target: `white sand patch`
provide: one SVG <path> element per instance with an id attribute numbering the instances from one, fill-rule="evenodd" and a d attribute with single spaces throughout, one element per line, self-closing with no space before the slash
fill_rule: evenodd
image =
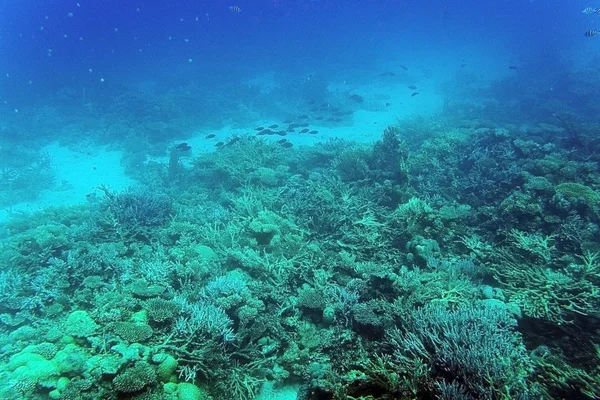
<path id="1" fill-rule="evenodd" d="M 326 122 L 308 119 L 310 130 L 317 130 L 318 134 L 313 135 L 299 132 L 302 128 L 296 128 L 296 132 L 289 133 L 285 136 L 271 135 L 258 136 L 268 141 L 278 141 L 285 138 L 295 146 L 306 146 L 336 138 L 341 138 L 351 141 L 371 143 L 380 139 L 384 129 L 390 126 L 397 125 L 400 120 L 416 115 L 431 115 L 439 112 L 443 105 L 443 99 L 436 89 L 433 81 L 425 79 L 411 83 L 417 86 L 415 90 L 408 88 L 406 83 L 396 83 L 384 85 L 380 83 L 351 87 L 344 83 L 330 86 L 330 89 L 347 99 L 349 93 L 356 93 L 364 98 L 364 103 L 353 105 L 354 112 L 351 117 L 338 124 L 330 124 Z M 226 142 L 235 136 L 257 135 L 256 127 L 261 126 L 266 128 L 272 125 L 278 125 L 273 131 L 285 130 L 288 125 L 279 120 L 263 119 L 249 122 L 246 127 L 232 126 L 225 126 L 219 129 L 198 129 L 187 138 L 172 142 L 173 146 L 186 141 L 192 148 L 191 158 L 181 158 L 184 165 L 189 166 L 194 157 L 215 150 L 218 142 Z M 168 157 L 156 157 L 151 160 L 164 163 L 168 161 Z M 305 122 L 292 118 L 288 118 L 298 122 Z M 213 134 L 215 138 L 206 138 Z M 410 96 L 417 91 L 418 95 Z M 300 110 L 298 114 L 305 113 Z"/>
<path id="2" fill-rule="evenodd" d="M 260 391 L 255 398 L 257 400 L 296 400 L 298 395 L 299 385 L 292 385 L 276 386 L 273 382 L 267 381 L 262 386 Z"/>
<path id="3" fill-rule="evenodd" d="M 95 194 L 97 189 L 101 185 L 106 185 L 116 191 L 122 190 L 132 185 L 132 181 L 126 177 L 120 162 L 122 153 L 118 151 L 108 151 L 103 148 L 91 147 L 80 148 L 76 150 L 54 143 L 42 149 L 47 152 L 52 160 L 52 170 L 56 176 L 53 189 L 44 191 L 36 201 L 18 203 L 7 209 L 0 210 L 0 223 L 13 213 L 27 213 L 54 206 L 65 206 L 83 203 L 87 201 L 87 196 Z"/>

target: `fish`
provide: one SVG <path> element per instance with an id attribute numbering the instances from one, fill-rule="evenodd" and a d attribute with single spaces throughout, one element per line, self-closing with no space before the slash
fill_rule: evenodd
<path id="1" fill-rule="evenodd" d="M 257 131 L 261 131 L 265 129 L 264 127 L 260 126 L 254 129 Z"/>
<path id="2" fill-rule="evenodd" d="M 399 67 L 405 71 L 408 71 L 408 67 L 404 65 L 400 65 Z"/>
<path id="3" fill-rule="evenodd" d="M 597 11 L 591 7 L 587 7 L 585 8 L 584 8 L 582 12 L 587 15 L 591 14 Z"/>
<path id="4" fill-rule="evenodd" d="M 214 134 L 210 134 L 206 136 L 205 135 L 205 139 L 211 139 L 216 137 L 216 135 Z"/>
<path id="5" fill-rule="evenodd" d="M 461 66 L 459 67 L 464 68 L 468 66 L 466 65 L 468 64 L 464 63 L 459 65 Z"/>
<path id="6" fill-rule="evenodd" d="M 304 114 L 302 115 L 301 115 L 297 118 L 300 119 L 308 119 L 309 117 L 309 116 Z"/>
<path id="7" fill-rule="evenodd" d="M 419 92 L 413 92 L 412 94 L 411 92 L 411 97 L 415 97 L 415 96 L 419 95 Z"/>
<path id="8" fill-rule="evenodd" d="M 416 90 L 417 88 L 418 87 L 414 85 L 410 85 L 406 87 L 409 88 L 411 90 Z"/>
<path id="9" fill-rule="evenodd" d="M 261 132 L 265 135 L 273 135 L 275 132 L 269 129 L 265 129 L 265 130 Z"/>
<path id="10" fill-rule="evenodd" d="M 279 127 L 279 125 L 275 124 L 271 125 L 267 128 L 274 129 L 275 129 Z"/>
<path id="11" fill-rule="evenodd" d="M 281 136 L 286 136 L 287 134 L 287 132 L 282 130 L 281 131 L 277 131 L 276 134 L 276 135 Z"/>
<path id="12" fill-rule="evenodd" d="M 302 123 L 297 125 L 299 126 L 297 127 L 302 127 L 302 128 L 310 126 L 309 125 L 309 123 Z"/>
<path id="13" fill-rule="evenodd" d="M 589 30 L 585 32 L 584 36 L 589 37 L 593 37 L 597 35 L 598 35 L 599 31 L 597 30 Z"/>
<path id="14" fill-rule="evenodd" d="M 289 125 L 288 128 L 289 129 L 294 129 L 301 126 L 300 125 L 300 124 L 297 123 L 293 123 Z"/>
<path id="15" fill-rule="evenodd" d="M 379 75 L 379 76 L 384 77 L 393 77 L 397 75 L 395 73 L 390 71 L 385 71 L 387 72 L 384 72 L 380 74 Z"/>
<path id="16" fill-rule="evenodd" d="M 364 102 L 364 98 L 361 96 L 356 94 L 352 94 L 349 98 L 351 100 L 357 103 L 360 103 Z"/>
<path id="17" fill-rule="evenodd" d="M 239 13 L 241 12 L 241 8 L 239 6 L 235 5 L 231 6 L 229 6 L 229 10 L 234 13 Z"/>
<path id="18" fill-rule="evenodd" d="M 514 65 L 511 65 L 507 67 L 512 70 L 517 70 L 518 68 L 518 67 Z"/>
<path id="19" fill-rule="evenodd" d="M 325 118 L 322 116 L 319 116 L 315 117 L 315 120 L 322 120 Z"/>
<path id="20" fill-rule="evenodd" d="M 392 104 L 388 102 L 384 104 L 386 105 L 384 106 L 388 107 Z"/>
<path id="21" fill-rule="evenodd" d="M 283 121 L 284 124 L 289 124 L 293 122 L 293 121 L 288 119 L 288 120 Z"/>
<path id="22" fill-rule="evenodd" d="M 276 142 L 282 144 L 288 142 L 288 140 L 286 139 L 282 139 L 280 140 L 279 140 Z"/>
<path id="23" fill-rule="evenodd" d="M 309 131 L 309 129 L 307 128 L 305 128 L 300 131 L 298 132 L 301 133 L 308 133 Z"/>
<path id="24" fill-rule="evenodd" d="M 311 134 L 316 134 L 319 132 L 316 130 L 312 130 L 307 133 Z"/>
<path id="25" fill-rule="evenodd" d="M 289 148 L 293 147 L 293 144 L 291 142 L 287 141 L 282 143 L 281 142 L 281 146 L 285 148 Z"/>
<path id="26" fill-rule="evenodd" d="M 175 146 L 175 149 L 182 152 L 186 152 L 190 150 L 191 150 L 191 146 L 187 143 L 183 142 Z"/>
<path id="27" fill-rule="evenodd" d="M 217 147 L 220 147 L 224 145 L 225 143 L 221 141 L 214 144 L 216 145 L 213 146 Z"/>

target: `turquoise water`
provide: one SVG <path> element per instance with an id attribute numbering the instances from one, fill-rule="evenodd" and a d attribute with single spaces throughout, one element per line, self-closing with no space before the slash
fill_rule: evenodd
<path id="1" fill-rule="evenodd" d="M 238 1 L 83 1 L 53 2 L 0 0 L 0 375 L 0 399 L 592 399 L 600 397 L 600 142 L 598 56 L 600 37 L 600 5 L 581 1 Z"/>

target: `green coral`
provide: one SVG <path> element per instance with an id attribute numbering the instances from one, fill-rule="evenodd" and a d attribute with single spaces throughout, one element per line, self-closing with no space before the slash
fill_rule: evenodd
<path id="1" fill-rule="evenodd" d="M 157 376 L 153 367 L 145 361 L 140 361 L 133 367 L 127 369 L 116 376 L 113 380 L 114 387 L 117 391 L 125 393 L 133 393 L 139 391 L 148 385 L 156 383 Z"/>
<path id="2" fill-rule="evenodd" d="M 155 298 L 149 300 L 145 302 L 144 306 L 148 313 L 149 318 L 153 321 L 158 322 L 164 322 L 172 319 L 176 317 L 180 311 L 180 307 L 172 301 L 167 300 L 159 298 Z"/>
<path id="3" fill-rule="evenodd" d="M 95 334 L 98 328 L 98 326 L 93 319 L 89 316 L 87 312 L 82 310 L 78 310 L 71 313 L 67 318 L 64 324 L 64 328 L 66 333 L 72 336 L 77 337 L 86 338 Z"/>
<path id="4" fill-rule="evenodd" d="M 115 333 L 123 339 L 131 343 L 140 342 L 145 341 L 153 335 L 153 329 L 148 325 L 143 323 L 131 322 L 117 322 L 112 325 L 112 329 L 114 333 Z"/>

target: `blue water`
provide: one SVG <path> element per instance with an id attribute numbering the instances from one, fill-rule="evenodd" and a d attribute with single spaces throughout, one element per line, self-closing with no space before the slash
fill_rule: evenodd
<path id="1" fill-rule="evenodd" d="M 431 69 L 435 75 L 451 73 L 464 63 L 487 72 L 504 70 L 509 64 L 534 65 L 542 78 L 568 56 L 575 62 L 583 62 L 597 51 L 597 43 L 586 43 L 583 32 L 594 27 L 599 17 L 583 15 L 581 11 L 587 2 L 535 1 L 379 1 L 374 3 L 362 1 L 198 1 L 148 2 L 84 1 L 78 2 L 5 1 L 0 7 L 0 45 L 1 97 L 11 108 L 21 108 L 66 85 L 99 87 L 101 78 L 107 87 L 152 79 L 171 84 L 197 82 L 205 86 L 215 82 L 235 82 L 258 72 L 273 70 L 299 77 L 312 73 L 326 80 L 338 78 L 367 79 L 370 73 L 387 62 L 397 61 L 409 66 Z M 238 14 L 229 10 L 234 4 L 242 10 Z"/>

